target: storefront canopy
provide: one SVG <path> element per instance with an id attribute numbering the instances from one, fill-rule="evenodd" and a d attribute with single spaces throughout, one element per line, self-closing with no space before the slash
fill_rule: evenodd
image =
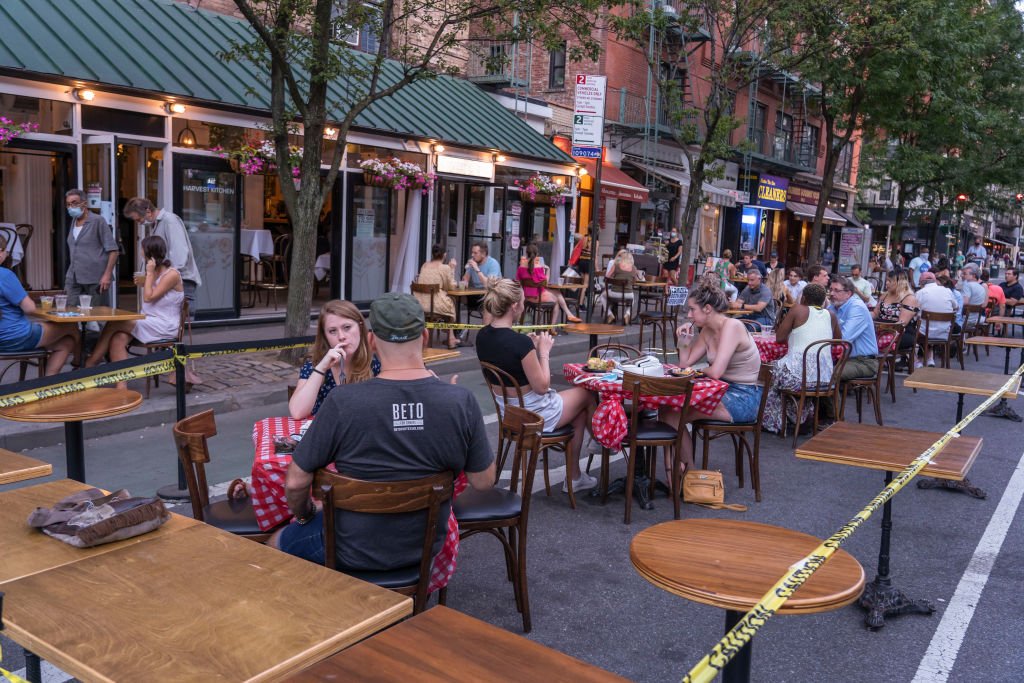
<path id="1" fill-rule="evenodd" d="M 786 202 L 787 209 L 798 217 L 807 220 L 814 220 L 817 207 L 813 205 L 794 202 Z M 826 208 L 823 218 L 823 222 L 829 224 L 842 226 L 847 224 L 847 219 L 832 209 Z"/>
<path id="2" fill-rule="evenodd" d="M 645 171 L 659 176 L 666 180 L 683 188 L 688 188 L 690 184 L 690 175 L 684 169 L 675 169 L 659 166 L 648 165 L 627 160 L 631 164 Z M 702 189 L 709 203 L 727 207 L 734 207 L 736 203 L 735 197 L 725 189 L 719 188 L 707 183 L 702 183 Z"/>
<path id="3" fill-rule="evenodd" d="M 648 189 L 616 167 L 604 161 L 602 165 L 601 178 L 601 197 L 606 198 L 642 202 L 647 201 L 649 194 Z M 590 159 L 579 159 L 591 177 L 596 177 L 596 160 Z"/>
<path id="4" fill-rule="evenodd" d="M 249 24 L 237 18 L 191 8 L 183 3 L 164 0 L 2 0 L 0 11 L 3 38 L 0 42 L 0 74 L 25 79 L 94 86 L 133 95 L 158 98 L 171 96 L 189 103 L 244 109 L 270 116 L 269 76 L 245 60 L 226 61 L 222 55 L 233 43 L 244 44 L 254 40 Z M 574 160 L 472 83 L 454 77 L 440 76 L 411 84 L 368 108 L 357 117 L 356 126 L 362 130 L 499 151 L 506 155 L 569 164 Z M 404 66 L 391 60 L 385 65 L 381 88 L 402 78 Z M 346 84 L 336 80 L 330 87 L 328 102 L 344 102 Z M 329 119 L 343 119 L 343 111 L 330 112 Z"/>

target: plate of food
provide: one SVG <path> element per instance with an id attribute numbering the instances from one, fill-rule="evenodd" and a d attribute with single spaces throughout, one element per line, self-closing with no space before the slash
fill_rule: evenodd
<path id="1" fill-rule="evenodd" d="M 704 376 L 703 372 L 692 367 L 688 366 L 683 368 L 674 368 L 670 369 L 669 374 L 674 377 L 695 378 Z"/>
<path id="2" fill-rule="evenodd" d="M 587 359 L 586 370 L 590 372 L 596 372 L 603 373 L 611 371 L 615 369 L 617 364 L 615 360 L 609 359 L 605 359 L 594 357 Z"/>

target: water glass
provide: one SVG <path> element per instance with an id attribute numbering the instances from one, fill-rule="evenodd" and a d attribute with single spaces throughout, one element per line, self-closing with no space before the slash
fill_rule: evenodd
<path id="1" fill-rule="evenodd" d="M 91 310 L 91 295 L 80 295 L 79 299 L 80 301 L 79 306 L 80 310 Z"/>
<path id="2" fill-rule="evenodd" d="M 464 281 L 460 281 L 457 283 L 459 291 L 460 290 L 466 290 L 467 288 L 468 283 Z"/>
<path id="3" fill-rule="evenodd" d="M 42 310 L 49 310 L 53 308 L 54 302 L 54 296 L 40 296 L 40 306 Z"/>
<path id="4" fill-rule="evenodd" d="M 67 295 L 56 295 L 54 298 L 55 303 L 55 307 L 57 311 L 65 311 L 67 307 Z"/>

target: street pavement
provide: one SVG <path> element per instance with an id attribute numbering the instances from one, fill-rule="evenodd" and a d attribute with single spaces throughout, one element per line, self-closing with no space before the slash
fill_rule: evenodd
<path id="1" fill-rule="evenodd" d="M 1019 504 L 1024 482 L 1024 425 L 990 417 L 979 417 L 964 433 L 984 437 L 984 447 L 969 477 L 989 494 L 985 501 L 942 490 L 904 489 L 894 500 L 892 578 L 911 597 L 931 599 L 938 610 L 934 615 L 893 617 L 876 633 L 863 626 L 863 612 L 855 606 L 820 614 L 776 617 L 760 630 L 753 644 L 753 680 L 806 681 L 826 678 L 841 681 L 1020 681 L 1024 652 L 1016 640 L 1022 627 L 1020 588 L 1024 579 L 1024 529 Z M 638 575 L 629 562 L 629 539 L 646 527 L 672 518 L 669 500 L 657 497 L 654 511 L 634 509 L 632 526 L 622 524 L 622 497 L 613 495 L 606 506 L 583 495 L 575 512 L 560 491 L 564 470 L 555 456 L 551 497 L 538 492 L 531 507 L 529 541 L 529 587 L 534 629 L 527 637 L 637 681 L 678 681 L 723 635 L 724 611 L 688 601 L 654 587 Z M 751 488 L 737 489 L 728 442 L 714 444 L 711 466 L 726 473 L 727 501 L 750 506 L 745 514 L 684 506 L 683 518 L 726 518 L 765 522 L 827 538 L 883 488 L 882 472 L 795 459 L 789 441 L 767 433 L 761 441 L 762 503 L 755 503 Z M 169 429 L 173 414 L 163 424 L 110 429 L 85 444 L 89 483 L 148 495 L 175 478 L 175 451 Z M 519 634 L 522 629 L 496 540 L 476 536 L 462 543 L 457 572 L 449 589 L 449 606 Z M 210 482 L 226 482 L 249 473 L 253 455 L 251 433 L 254 420 L 286 413 L 286 381 L 268 382 L 251 401 L 237 399 L 253 386 L 232 389 L 236 396 L 218 416 L 218 435 L 211 440 Z M 942 432 L 954 424 L 956 395 L 904 389 L 899 375 L 896 405 L 885 396 L 882 407 L 886 425 Z M 434 366 L 442 378 L 458 371 L 459 384 L 473 390 L 490 425 L 494 424 L 493 408 L 469 348 L 462 359 Z M 860 529 L 844 547 L 863 564 L 868 580 L 874 577 L 879 543 L 880 512 Z M 560 337 L 551 360 L 559 388 L 567 386 L 558 371 L 563 363 L 585 356 L 585 338 Z M 54 442 L 25 452 L 54 464 L 53 479 L 64 476 L 64 446 Z M 967 369 L 1002 373 L 1003 353 L 995 349 L 990 357 L 968 360 Z M 22 667 L 20 649 L 3 638 L 5 669 Z M 612 465 L 612 478 L 625 472 L 621 459 Z M 202 397 L 189 395 L 190 412 Z M 968 411 L 981 399 L 966 397 Z M 851 405 L 846 418 L 857 419 Z M 49 680 L 66 678 L 55 671 Z"/>

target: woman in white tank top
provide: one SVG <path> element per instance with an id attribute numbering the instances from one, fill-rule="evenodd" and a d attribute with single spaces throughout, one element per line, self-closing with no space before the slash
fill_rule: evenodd
<path id="1" fill-rule="evenodd" d="M 766 402 L 764 422 L 764 428 L 776 433 L 782 429 L 782 405 L 779 389 L 800 389 L 804 379 L 804 352 L 813 342 L 842 337 L 835 314 L 821 307 L 825 299 L 825 289 L 819 285 L 811 283 L 804 288 L 800 303 L 792 308 L 779 326 L 776 340 L 789 343 L 787 354 L 775 363 L 772 387 Z M 808 385 L 827 383 L 831 378 L 833 368 L 831 353 L 822 353 L 820 358 L 808 358 L 806 380 Z M 813 405 L 807 404 L 797 422 L 801 424 L 812 415 Z"/>

